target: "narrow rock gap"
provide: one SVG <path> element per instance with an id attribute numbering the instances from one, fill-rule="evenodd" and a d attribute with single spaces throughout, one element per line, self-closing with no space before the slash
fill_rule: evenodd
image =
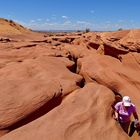
<path id="1" fill-rule="evenodd" d="M 71 56 L 69 56 L 69 60 L 73 61 L 74 63 L 75 64 L 71 67 L 69 67 L 69 70 L 74 73 L 77 73 L 77 58 L 75 58 Z"/>
<path id="2" fill-rule="evenodd" d="M 69 57 L 69 61 L 70 60 L 74 62 L 74 65 L 73 66 L 68 68 L 70 71 L 76 74 L 80 74 L 77 72 L 77 66 L 78 68 L 77 64 L 78 58 L 75 58 L 70 55 Z M 76 83 L 76 85 L 82 88 L 85 86 L 85 80 L 83 76 L 81 75 L 79 75 L 83 77 L 83 79 L 79 82 Z"/>
<path id="3" fill-rule="evenodd" d="M 13 49 L 20 49 L 27 48 L 36 47 L 38 45 L 36 44 L 29 44 L 28 46 L 28 44 L 24 46 L 20 46 Z"/>
<path id="4" fill-rule="evenodd" d="M 84 77 L 81 81 L 76 83 L 76 85 L 82 88 L 85 86 L 85 80 Z"/>
<path id="5" fill-rule="evenodd" d="M 60 105 L 64 97 L 60 96 L 59 97 L 55 97 L 51 100 L 45 104 L 37 110 L 26 116 L 21 120 L 17 122 L 12 125 L 1 130 L 2 131 L 6 131 L 10 132 L 27 124 L 37 119 L 46 114 L 50 111 L 54 109 L 56 107 Z M 74 65 L 73 66 L 68 68 L 70 71 L 77 74 L 77 58 L 75 58 L 71 56 L 70 57 L 69 59 L 74 62 Z M 82 88 L 85 86 L 85 81 L 84 76 L 83 78 L 80 82 L 76 82 L 76 85 Z"/>

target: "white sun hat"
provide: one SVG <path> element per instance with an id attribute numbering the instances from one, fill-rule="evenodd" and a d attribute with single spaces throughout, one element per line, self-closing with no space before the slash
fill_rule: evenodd
<path id="1" fill-rule="evenodd" d="M 124 96 L 123 98 L 123 102 L 124 106 L 131 106 L 131 100 L 129 96 Z"/>

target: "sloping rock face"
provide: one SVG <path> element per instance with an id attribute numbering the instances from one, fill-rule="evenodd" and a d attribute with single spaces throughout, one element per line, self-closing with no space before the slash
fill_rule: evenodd
<path id="1" fill-rule="evenodd" d="M 10 64 L 10 66 L 5 66 L 7 67 L 3 68 L 0 75 L 1 75 L 0 87 L 3 87 L 1 91 L 1 107 L 0 116 L 1 114 L 0 123 L 0 127 L 3 128 L 10 126 L 36 110 L 45 104 L 53 98 L 67 94 L 78 88 L 78 84 L 82 79 L 82 77 L 78 75 L 72 73 L 67 70 L 64 63 L 52 57 L 43 57 L 37 60 L 25 60 L 24 62 L 20 63 L 21 62 L 17 63 Z M 4 107 L 7 110 L 3 110 Z"/>
<path id="2" fill-rule="evenodd" d="M 52 111 L 33 122 L 28 125 L 25 126 L 10 133 L 1 139 L 7 139 L 5 140 L 16 139 L 24 140 L 27 139 L 33 139 L 37 140 L 39 139 L 46 140 L 46 138 L 50 140 L 60 139 L 63 140 L 69 140 L 73 139 L 74 140 L 81 139 L 85 140 L 98 139 L 102 140 L 105 139 L 112 139 L 116 140 L 121 139 L 126 140 L 129 138 L 123 133 L 122 133 L 120 129 L 112 129 L 115 127 L 115 123 L 111 118 L 111 114 L 110 105 L 113 99 L 113 95 L 112 91 L 105 87 L 98 84 L 90 83 L 83 87 L 85 88 L 79 89 L 73 92 L 63 100 L 61 104 Z"/>
<path id="3" fill-rule="evenodd" d="M 128 95 L 136 106 L 138 113 L 140 117 L 140 75 L 140 56 L 139 52 L 140 36 L 140 30 L 127 30 L 115 32 L 109 32 L 71 33 L 35 33 L 30 31 L 26 31 L 19 25 L 15 25 L 21 27 L 19 35 L 16 31 L 15 26 L 11 26 L 9 21 L 0 19 L 0 21 L 3 25 L 0 24 L 0 50 L 0 120 L 0 140 L 26 140 L 30 139 L 41 140 L 57 140 L 113 140 L 130 140 L 128 139 L 137 140 L 139 135 L 135 132 L 131 138 L 126 134 L 125 134 L 120 126 L 112 117 L 112 105 L 115 95 L 119 93 L 123 96 Z M 7 34 L 5 29 L 3 31 L 1 26 L 10 27 L 12 32 Z"/>
<path id="4" fill-rule="evenodd" d="M 16 34 L 20 34 L 24 32 L 29 32 L 29 30 L 25 28 L 21 25 L 17 23 L 14 22 L 14 21 L 1 18 L 0 19 L 0 29 L 1 33 L 5 33 L 10 34 L 8 33 Z"/>

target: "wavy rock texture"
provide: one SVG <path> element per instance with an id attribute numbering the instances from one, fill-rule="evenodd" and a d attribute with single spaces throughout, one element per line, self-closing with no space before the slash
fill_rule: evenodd
<path id="1" fill-rule="evenodd" d="M 126 30 L 114 32 L 94 32 L 86 33 L 82 32 L 78 33 L 39 33 L 30 31 L 16 23 L 5 19 L 0 19 L 0 92 L 0 140 L 26 140 L 30 139 L 39 140 L 90 140 L 119 140 L 130 140 L 128 139 L 137 140 L 139 137 L 136 131 L 132 137 L 130 137 L 124 133 L 122 129 L 116 121 L 112 117 L 112 108 L 111 106 L 114 100 L 115 94 L 127 95 L 131 97 L 133 103 L 136 105 L 139 116 L 140 116 L 140 75 L 140 30 Z"/>

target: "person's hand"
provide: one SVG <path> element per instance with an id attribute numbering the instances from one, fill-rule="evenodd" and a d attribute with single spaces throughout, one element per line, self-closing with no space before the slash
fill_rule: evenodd
<path id="1" fill-rule="evenodd" d="M 114 114 L 114 118 L 117 122 L 118 120 L 118 116 L 115 116 Z"/>
<path id="2" fill-rule="evenodd" d="M 134 126 L 136 127 L 140 127 L 140 123 L 136 118 L 134 121 Z"/>
<path id="3" fill-rule="evenodd" d="M 140 123 L 139 121 L 136 125 L 137 128 L 140 128 Z"/>
<path id="4" fill-rule="evenodd" d="M 115 110 L 114 117 L 113 117 L 117 122 L 118 120 L 118 114 Z"/>

